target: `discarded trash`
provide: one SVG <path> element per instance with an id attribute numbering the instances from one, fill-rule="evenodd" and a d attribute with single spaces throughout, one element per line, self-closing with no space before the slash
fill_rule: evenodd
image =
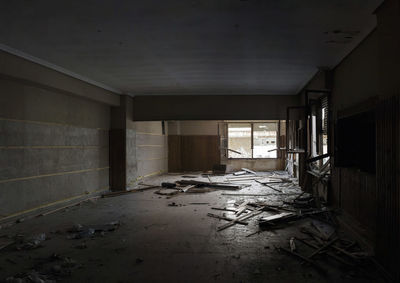
<path id="1" fill-rule="evenodd" d="M 33 270 L 29 272 L 24 274 L 13 276 L 6 278 L 5 282 L 10 283 L 26 283 L 30 282 L 37 283 L 54 283 L 57 281 L 49 279 L 47 275 L 41 274 L 34 270 Z"/>
<path id="2" fill-rule="evenodd" d="M 296 251 L 296 247 L 294 239 L 294 237 L 293 237 L 289 240 L 290 246 L 290 248 L 292 252 Z"/>
<path id="3" fill-rule="evenodd" d="M 120 221 L 115 221 L 107 224 L 97 225 L 84 226 L 80 224 L 77 224 L 72 227 L 68 232 L 72 233 L 73 234 L 67 237 L 70 239 L 81 239 L 93 237 L 97 234 L 104 235 L 105 232 L 108 232 L 116 230 L 120 225 Z"/>
<path id="4" fill-rule="evenodd" d="M 42 242 L 46 240 L 46 234 L 45 233 L 41 233 L 25 240 L 23 236 L 22 239 L 16 241 L 18 242 L 16 246 L 17 250 L 26 250 L 33 249 L 37 248 L 41 246 Z"/>

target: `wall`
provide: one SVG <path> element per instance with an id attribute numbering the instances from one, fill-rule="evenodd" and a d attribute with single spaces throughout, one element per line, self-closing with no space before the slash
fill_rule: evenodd
<path id="1" fill-rule="evenodd" d="M 219 121 L 169 121 L 168 124 L 168 168 L 169 172 L 198 171 L 207 171 L 212 170 L 214 164 L 220 164 L 220 155 L 218 129 L 218 125 Z"/>
<path id="2" fill-rule="evenodd" d="M 241 120 L 245 119 L 250 120 L 269 120 L 286 119 L 286 107 L 299 105 L 299 97 L 295 95 L 214 95 L 170 96 L 169 94 L 164 96 L 134 96 L 134 120 L 140 121 L 163 120 Z"/>
<path id="3" fill-rule="evenodd" d="M 145 178 L 166 172 L 168 171 L 168 142 L 167 127 L 165 130 L 165 134 L 163 134 L 161 121 L 148 121 L 146 122 L 133 122 L 132 127 L 128 130 L 127 143 L 132 145 L 130 147 L 134 150 L 128 151 L 127 158 L 127 168 L 128 172 L 127 179 L 127 183 L 128 187 L 132 187 L 139 182 L 145 182 Z"/>
<path id="4" fill-rule="evenodd" d="M 161 121 L 134 121 L 133 117 L 134 105 L 134 101 L 132 97 L 125 95 L 120 95 L 120 106 L 111 108 L 111 124 L 110 137 L 111 189 L 114 191 L 122 191 L 136 187 L 144 178 L 160 174 L 167 171 L 168 164 L 167 157 L 168 156 L 167 135 L 168 128 L 164 127 L 164 134 Z"/>
<path id="5" fill-rule="evenodd" d="M 169 172 L 196 171 L 204 171 L 211 170 L 213 165 L 221 163 L 227 165 L 227 172 L 236 171 L 244 167 L 256 171 L 279 170 L 283 170 L 285 165 L 284 159 L 227 159 L 221 156 L 220 145 L 220 137 L 218 131 L 223 132 L 222 128 L 223 120 L 201 121 L 168 121 L 169 135 L 168 139 L 169 153 Z"/>
<path id="6" fill-rule="evenodd" d="M 367 38 L 334 69 L 334 76 L 333 78 L 334 84 L 331 102 L 332 102 L 334 118 L 337 118 L 337 114 L 344 111 L 349 108 L 360 104 L 379 95 L 379 69 L 378 48 L 379 38 L 377 30 L 374 30 Z M 351 108 L 350 112 L 354 112 Z"/>
<path id="7" fill-rule="evenodd" d="M 326 89 L 330 82 L 330 74 L 333 80 L 332 91 L 330 99 L 331 107 L 331 131 L 332 150 L 334 147 L 335 133 L 334 129 L 336 124 L 337 119 L 362 112 L 371 108 L 376 100 L 379 93 L 379 75 L 378 45 L 379 39 L 376 29 L 331 72 L 321 71 L 307 84 L 306 88 L 313 89 Z M 335 167 L 334 156 L 331 157 L 332 171 L 332 183 L 329 194 L 329 199 L 331 204 L 341 207 L 348 220 L 357 223 L 357 232 L 367 239 L 372 246 L 376 236 L 376 175 L 363 172 L 354 168 L 347 168 Z"/>
<path id="8" fill-rule="evenodd" d="M 331 122 L 332 148 L 335 147 L 335 127 L 337 119 L 370 110 L 376 113 L 377 148 L 376 157 L 376 174 L 365 173 L 355 168 L 335 167 L 335 157 L 333 155 L 331 199 L 334 205 L 341 208 L 343 212 L 345 224 L 364 239 L 373 249 L 379 262 L 390 275 L 395 283 L 400 281 L 400 272 L 398 268 L 400 249 L 399 239 L 400 235 L 399 223 L 400 219 L 400 183 L 399 179 L 400 155 L 400 135 L 399 109 L 400 81 L 400 52 L 400 0 L 387 0 L 376 11 L 378 22 L 377 28 L 333 70 L 333 87 L 331 97 L 331 112 L 333 118 Z"/>
<path id="9" fill-rule="evenodd" d="M 380 96 L 385 98 L 384 101 L 380 101 L 377 106 L 377 202 L 377 214 L 378 218 L 377 223 L 376 256 L 378 260 L 392 276 L 394 282 L 400 282 L 400 270 L 398 266 L 400 259 L 400 153 L 400 71 L 400 0 L 386 0 L 382 6 L 377 10 L 379 42 L 379 86 Z"/>
<path id="10" fill-rule="evenodd" d="M 51 70 L 45 70 L 51 74 L 47 79 L 56 79 L 47 85 L 45 76 L 40 78 L 40 83 L 29 80 L 31 74 L 31 79 L 35 79 L 39 76 L 35 72 L 42 67 L 11 55 L 0 53 L 1 62 L 7 65 L 2 64 L 0 70 L 0 218 L 8 217 L 37 208 L 51 205 L 61 201 L 81 198 L 93 193 L 108 190 L 109 184 L 108 170 L 109 172 L 108 134 L 110 115 L 110 106 L 104 103 L 104 95 L 109 95 L 98 88 L 81 82 Z M 13 75 L 19 75 L 14 67 L 20 64 L 27 68 L 21 70 L 24 79 L 10 75 L 9 70 L 13 71 Z M 82 83 L 85 93 L 70 94 Z M 100 99 L 96 101 L 98 91 L 100 95 Z M 11 64 L 14 68 L 8 68 Z"/>
<path id="11" fill-rule="evenodd" d="M 331 99 L 332 107 L 332 116 L 334 120 L 358 113 L 370 109 L 374 106 L 374 102 L 379 94 L 379 78 L 378 74 L 379 70 L 378 51 L 378 35 L 376 29 L 339 65 L 334 69 L 334 85 Z M 376 178 L 375 174 L 371 174 L 349 168 L 341 168 L 333 166 L 332 175 L 333 180 L 332 185 L 332 193 L 333 203 L 340 205 L 345 212 L 348 213 L 350 218 L 360 223 L 364 229 L 358 229 L 358 232 L 368 239 L 370 243 L 374 243 L 376 236 Z M 334 132 L 332 139 L 334 141 Z"/>

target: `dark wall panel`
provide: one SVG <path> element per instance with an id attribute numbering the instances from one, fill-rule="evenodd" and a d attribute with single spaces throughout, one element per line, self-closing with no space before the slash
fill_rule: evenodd
<path id="1" fill-rule="evenodd" d="M 378 107 L 377 116 L 377 187 L 378 209 L 377 234 L 377 246 L 376 253 L 379 260 L 389 271 L 395 278 L 394 282 L 400 282 L 400 272 L 399 268 L 400 254 L 400 162 L 400 99 L 398 96 L 382 102 Z"/>
<path id="2" fill-rule="evenodd" d="M 181 151 L 181 142 L 182 140 L 180 135 L 169 135 L 168 138 L 168 171 L 171 172 L 178 172 L 182 171 L 182 162 Z"/>
<path id="3" fill-rule="evenodd" d="M 214 164 L 220 164 L 219 136 L 199 135 L 194 136 L 169 136 L 169 154 L 168 158 L 169 162 L 169 172 L 195 171 L 205 171 L 212 170 Z"/>

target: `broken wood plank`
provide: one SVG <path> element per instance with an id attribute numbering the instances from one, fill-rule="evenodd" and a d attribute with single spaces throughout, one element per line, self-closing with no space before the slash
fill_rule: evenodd
<path id="1" fill-rule="evenodd" d="M 313 253 L 308 256 L 309 260 L 310 259 L 321 252 L 325 250 L 339 239 L 337 238 L 335 238 L 333 239 L 313 252 Z"/>
<path id="2" fill-rule="evenodd" d="M 231 183 L 234 182 L 243 182 L 254 181 L 257 179 L 255 178 L 244 178 L 242 179 L 228 179 L 227 181 Z"/>
<path id="3" fill-rule="evenodd" d="M 245 175 L 246 176 L 230 177 L 226 177 L 227 180 L 240 180 L 255 179 L 261 179 L 265 178 L 261 176 L 257 176 Z"/>
<path id="4" fill-rule="evenodd" d="M 333 248 L 339 252 L 342 253 L 347 256 L 355 260 L 359 259 L 360 258 L 347 251 L 334 245 L 332 245 L 332 249 Z"/>
<path id="5" fill-rule="evenodd" d="M 258 174 L 256 172 L 246 168 L 242 168 L 240 169 L 248 173 L 256 175 Z"/>
<path id="6" fill-rule="evenodd" d="M 350 263 L 333 253 L 329 251 L 326 251 L 325 254 L 330 257 L 345 265 L 352 266 L 354 266 L 354 264 Z M 299 238 L 296 237 L 296 240 L 300 241 L 305 244 L 312 248 L 316 249 L 320 248 L 318 246 L 307 241 L 303 239 Z"/>
<path id="7" fill-rule="evenodd" d="M 214 183 L 210 184 L 209 182 L 205 182 L 194 180 L 180 180 L 175 183 L 178 183 L 180 185 L 194 185 L 197 187 L 207 187 L 220 189 L 231 190 L 235 190 L 240 189 L 243 187 L 240 185 L 230 185 L 226 184 Z"/>
<path id="8" fill-rule="evenodd" d="M 225 208 L 212 207 L 211 209 L 215 210 L 228 211 L 232 212 L 236 212 L 238 210 L 233 209 Z"/>
<path id="9" fill-rule="evenodd" d="M 260 182 L 262 181 L 255 180 L 256 182 L 261 184 L 269 188 L 278 192 L 282 193 L 282 191 L 273 187 L 266 183 Z"/>
<path id="10" fill-rule="evenodd" d="M 331 155 L 328 153 L 326 154 L 320 155 L 306 160 L 307 163 L 309 163 L 317 161 L 321 159 L 329 157 Z"/>
<path id="11" fill-rule="evenodd" d="M 223 220 L 230 221 L 236 221 L 236 223 L 244 225 L 248 225 L 248 223 L 240 220 L 235 220 L 235 218 L 231 218 L 226 216 L 222 216 L 210 213 L 208 213 L 207 216 Z"/>
<path id="12" fill-rule="evenodd" d="M 295 215 L 294 213 L 290 212 L 283 212 L 285 213 L 276 214 L 271 216 L 265 217 L 260 219 L 260 221 L 265 222 L 272 222 L 277 220 L 281 220 L 287 218 L 287 217 Z"/>
<path id="13" fill-rule="evenodd" d="M 239 216 L 244 212 L 247 210 L 247 205 L 249 202 L 250 201 L 246 201 L 242 203 L 238 208 L 235 214 L 238 216 Z"/>
<path id="14" fill-rule="evenodd" d="M 299 193 L 275 193 L 259 194 L 241 194 L 227 193 L 223 193 L 220 195 L 231 196 L 264 196 L 268 197 L 266 196 L 277 195 L 296 195 Z"/>
<path id="15" fill-rule="evenodd" d="M 311 225 L 316 229 L 323 238 L 323 239 L 327 241 L 328 240 L 332 237 L 333 234 L 335 234 L 336 230 L 334 227 L 319 220 L 315 220 L 317 219 L 311 221 Z"/>
<path id="16" fill-rule="evenodd" d="M 186 192 L 191 189 L 196 187 L 196 185 L 189 185 L 187 186 L 186 186 L 182 188 L 181 189 L 182 192 Z"/>
<path id="17" fill-rule="evenodd" d="M 320 265 L 306 257 L 298 253 L 282 247 L 278 248 L 292 255 L 305 261 L 313 266 L 319 271 L 323 273 L 326 273 L 326 270 L 320 266 Z"/>
<path id="18" fill-rule="evenodd" d="M 217 231 L 221 231 L 232 226 L 236 224 L 236 221 L 240 221 L 245 220 L 260 214 L 264 212 L 260 209 L 255 211 L 254 211 L 249 214 L 239 217 L 232 221 L 231 222 L 219 227 Z"/>

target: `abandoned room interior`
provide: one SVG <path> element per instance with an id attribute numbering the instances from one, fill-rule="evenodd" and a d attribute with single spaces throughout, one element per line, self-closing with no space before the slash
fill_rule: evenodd
<path id="1" fill-rule="evenodd" d="M 245 0 L 51 1 L 1 0 L 0 10 L 0 282 L 325 282 L 400 282 L 400 0 L 322 0 L 300 1 Z"/>

